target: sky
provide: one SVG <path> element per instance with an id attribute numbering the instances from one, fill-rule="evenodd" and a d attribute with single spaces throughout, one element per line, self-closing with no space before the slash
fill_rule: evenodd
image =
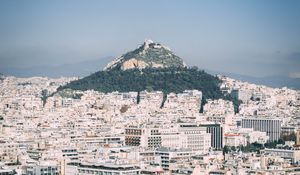
<path id="1" fill-rule="evenodd" d="M 90 0 L 86 1 L 80 0 L 30 0 L 22 1 L 0 0 L 0 69 L 17 68 L 26 68 L 42 66 L 54 66 L 104 58 L 110 56 L 117 56 L 134 49 L 146 39 L 151 39 L 169 47 L 189 65 L 204 69 L 259 77 L 272 76 L 279 76 L 300 77 L 300 1 L 294 0 L 279 1 L 275 0 L 264 0 L 238 1 L 229 0 L 219 1 L 209 0 L 205 1 L 197 0 L 154 0 L 150 1 L 130 0 Z"/>

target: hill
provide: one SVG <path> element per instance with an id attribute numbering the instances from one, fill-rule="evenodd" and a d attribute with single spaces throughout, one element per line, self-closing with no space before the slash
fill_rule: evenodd
<path id="1" fill-rule="evenodd" d="M 143 44 L 135 50 L 124 54 L 120 57 L 114 60 L 105 67 L 103 71 L 99 71 L 81 79 L 71 82 L 64 86 L 58 88 L 58 92 L 66 89 L 77 90 L 94 90 L 106 93 L 113 92 L 113 91 L 126 92 L 132 91 L 139 92 L 144 90 L 153 91 L 163 91 L 165 99 L 167 94 L 172 92 L 177 93 L 183 92 L 185 90 L 192 90 L 194 89 L 202 91 L 203 96 L 202 101 L 202 107 L 206 103 L 206 99 L 219 99 L 221 98 L 233 101 L 236 113 L 238 110 L 238 106 L 240 102 L 228 95 L 222 93 L 220 89 L 221 80 L 217 77 L 209 74 L 202 70 L 198 70 L 198 67 L 187 68 L 182 59 L 174 54 L 171 50 L 164 46 L 147 39 Z"/>

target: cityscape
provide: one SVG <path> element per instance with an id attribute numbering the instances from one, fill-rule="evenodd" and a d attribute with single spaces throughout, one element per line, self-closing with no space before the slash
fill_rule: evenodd
<path id="1" fill-rule="evenodd" d="M 299 57 L 295 58 L 296 62 L 287 69 L 293 84 L 282 81 L 283 84 L 254 83 L 249 79 L 240 79 L 222 72 L 235 69 L 229 66 L 218 72 L 213 72 L 211 68 L 192 61 L 188 55 L 186 60 L 184 52 L 168 47 L 174 44 L 150 39 L 146 36 L 126 51 L 108 58 L 108 63 L 100 59 L 99 65 L 95 65 L 96 70 L 90 69 L 83 75 L 70 71 L 71 76 L 50 76 L 56 70 L 50 66 L 50 70 L 39 68 L 46 75 L 25 76 L 31 69 L 21 64 L 29 64 L 37 67 L 52 59 L 47 58 L 35 60 L 26 59 L 26 54 L 20 57 L 10 57 L 1 48 L 0 85 L 0 175 L 187 175 L 293 175 L 300 174 L 300 94 L 299 81 Z M 27 5 L 20 9 L 34 8 L 37 1 L 24 1 Z M 267 75 L 270 65 L 262 69 L 253 66 L 253 74 L 265 70 Z M 0 6 L 15 7 L 20 1 L 13 4 L 1 0 Z M 250 65 L 244 60 L 246 65 L 241 65 L 241 75 Z M 110 6 L 108 2 L 92 1 L 98 5 Z M 10 34 L 6 29 L 0 30 L 0 36 Z M 222 66 L 222 62 L 212 59 L 213 64 Z M 84 8 L 86 4 L 82 0 L 77 8 Z M 120 41 L 117 47 L 128 49 Z M 4 44 L 0 40 L 0 46 L 7 47 L 12 43 Z M 293 48 L 300 48 L 299 39 Z M 64 59 L 53 59 L 52 61 L 63 61 Z M 18 72 L 13 66 L 20 66 Z M 71 1 L 67 3 L 78 3 L 78 1 Z M 16 46 L 13 52 L 19 52 Z M 6 21 L 1 16 L 0 21 Z M 194 5 L 199 4 L 186 1 Z M 83 62 L 82 69 L 86 69 Z M 286 69 L 283 63 L 282 70 Z M 50 15 L 55 13 L 50 10 Z M 74 55 L 74 59 L 80 59 Z M 273 71 L 278 71 L 275 67 Z"/>

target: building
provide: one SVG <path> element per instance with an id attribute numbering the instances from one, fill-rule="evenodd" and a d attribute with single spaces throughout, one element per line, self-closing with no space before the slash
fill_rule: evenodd
<path id="1" fill-rule="evenodd" d="M 15 170 L 9 169 L 4 169 L 0 168 L 0 175 L 15 175 L 16 174 Z"/>
<path id="2" fill-rule="evenodd" d="M 223 148 L 224 144 L 223 142 L 224 134 L 223 135 L 224 131 L 223 128 L 221 124 L 201 124 L 200 127 L 204 127 L 206 128 L 206 132 L 211 134 L 211 147 L 215 149 L 219 149 L 218 150 Z"/>
<path id="3" fill-rule="evenodd" d="M 281 135 L 284 136 L 288 136 L 294 134 L 296 134 L 297 128 L 293 126 L 282 126 L 281 129 Z"/>
<path id="4" fill-rule="evenodd" d="M 15 162 L 17 160 L 18 148 L 18 144 L 13 142 L 4 140 L 0 140 L 0 163 L 1 161 L 4 162 Z"/>
<path id="5" fill-rule="evenodd" d="M 229 134 L 225 134 L 225 145 L 228 146 L 235 146 L 233 147 L 242 146 L 240 145 L 246 146 L 247 144 L 247 140 L 244 136 L 243 138 L 243 135 L 236 133 L 231 133 Z"/>
<path id="6" fill-rule="evenodd" d="M 160 161 L 159 163 L 164 170 L 169 170 L 169 167 L 170 163 L 180 159 L 187 159 L 194 155 L 194 152 L 191 150 L 187 149 L 183 149 L 165 148 L 164 147 L 156 149 L 155 154 L 159 159 Z"/>
<path id="7" fill-rule="evenodd" d="M 233 89 L 231 92 L 231 96 L 239 100 L 243 101 L 243 103 L 247 103 L 251 98 L 252 96 L 252 92 L 250 90 L 244 89 Z"/>
<path id="8" fill-rule="evenodd" d="M 137 127 L 131 126 L 133 127 L 126 128 L 125 131 L 125 144 L 129 146 L 139 146 L 151 148 L 156 148 L 161 146 L 161 137 L 159 132 L 159 128 L 152 127 L 148 127 L 140 126 L 142 127 Z"/>
<path id="9" fill-rule="evenodd" d="M 238 146 L 242 145 L 245 146 L 249 143 L 253 143 L 266 144 L 269 139 L 269 138 L 266 134 L 266 132 L 256 131 L 253 130 L 253 128 L 240 128 L 240 127 L 235 130 L 231 130 L 231 131 L 226 133 L 224 137 L 225 139 L 225 145 L 230 146 Z"/>
<path id="10" fill-rule="evenodd" d="M 59 167 L 56 162 L 50 161 L 42 161 L 44 162 L 36 163 L 31 163 L 26 166 L 26 174 L 29 175 L 58 175 L 60 171 L 59 168 Z"/>
<path id="11" fill-rule="evenodd" d="M 131 128 L 126 128 L 125 131 L 125 144 L 129 146 L 139 146 L 141 145 L 141 141 L 142 133 L 143 129 L 138 127 L 129 127 Z"/>
<path id="12" fill-rule="evenodd" d="M 207 117 L 207 121 L 215 123 L 224 124 L 229 124 L 229 125 L 233 123 L 233 116 L 235 115 L 231 114 L 225 114 L 221 115 L 208 115 Z"/>
<path id="13" fill-rule="evenodd" d="M 270 154 L 270 155 L 282 157 L 282 158 L 287 159 L 291 161 L 291 163 L 296 163 L 298 162 L 299 164 L 300 158 L 300 150 L 298 149 L 291 148 L 287 149 L 267 149 L 267 148 L 262 151 L 266 154 Z"/>
<path id="14" fill-rule="evenodd" d="M 200 151 L 204 153 L 208 152 L 211 145 L 211 134 L 206 132 L 206 128 L 200 127 L 196 124 L 183 123 L 179 123 L 174 125 L 162 127 L 158 127 L 154 125 L 149 125 L 137 127 L 129 127 L 125 129 L 125 144 L 129 146 L 140 146 L 146 148 L 157 148 L 161 147 L 174 148 L 186 148 L 190 149 L 194 151 Z"/>
<path id="15" fill-rule="evenodd" d="M 202 92 L 197 90 L 186 90 L 182 92 L 184 93 L 177 93 L 179 94 L 172 93 L 168 94 L 167 97 L 167 98 L 164 104 L 164 108 L 174 109 L 178 109 L 178 108 L 187 110 L 188 111 L 193 112 L 197 112 L 200 110 L 202 97 Z"/>
<path id="16" fill-rule="evenodd" d="M 138 165 L 134 164 L 124 164 L 104 163 L 87 163 L 83 162 L 81 163 L 68 163 L 66 170 L 65 175 L 91 175 L 95 174 L 104 175 L 139 175 L 141 171 L 141 169 Z"/>
<path id="17" fill-rule="evenodd" d="M 206 153 L 208 152 L 211 145 L 211 134 L 206 132 L 206 128 L 200 127 L 196 124 L 181 123 L 178 127 L 179 127 L 178 130 L 181 136 L 181 148 L 185 148 L 190 149 L 194 151 L 201 151 L 202 153 Z"/>
<path id="18" fill-rule="evenodd" d="M 79 155 L 78 154 L 77 149 L 72 147 L 66 147 L 61 150 L 62 152 L 63 157 L 69 158 L 71 160 L 77 160 Z"/>
<path id="19" fill-rule="evenodd" d="M 295 145 L 299 147 L 300 145 L 300 129 L 298 129 L 296 133 L 296 140 Z"/>
<path id="20" fill-rule="evenodd" d="M 269 141 L 272 142 L 279 139 L 280 138 L 281 128 L 281 122 L 279 119 L 269 118 L 265 118 L 259 117 L 261 118 L 243 118 L 242 121 L 242 127 L 245 128 L 253 128 L 255 132 L 256 131 L 259 131 L 266 132 L 269 137 Z"/>

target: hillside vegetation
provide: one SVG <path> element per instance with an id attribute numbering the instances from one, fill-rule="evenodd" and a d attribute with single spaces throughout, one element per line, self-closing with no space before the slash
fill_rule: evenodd
<path id="1" fill-rule="evenodd" d="M 209 98 L 214 99 L 221 98 L 222 94 L 218 85 L 222 82 L 216 77 L 199 70 L 195 68 L 167 68 L 159 69 L 147 68 L 142 70 L 132 69 L 124 71 L 115 69 L 108 71 L 99 71 L 86 77 L 70 83 L 64 86 L 59 88 L 59 90 L 65 89 L 82 90 L 87 90 L 92 89 L 98 91 L 104 92 L 106 93 L 116 91 L 122 92 L 137 91 L 137 92 L 145 90 L 163 91 L 165 94 L 172 92 L 178 93 L 184 91 L 184 90 L 195 89 L 202 91 L 204 98 Z"/>
<path id="2" fill-rule="evenodd" d="M 226 95 L 222 94 L 220 87 L 221 81 L 220 79 L 194 67 L 195 68 L 147 68 L 142 70 L 136 69 L 131 69 L 123 71 L 124 70 L 114 69 L 107 71 L 99 71 L 79 80 L 73 81 L 66 85 L 58 88 L 58 92 L 59 91 L 67 89 L 86 91 L 84 90 L 94 90 L 106 93 L 113 92 L 113 91 L 126 92 L 132 91 L 139 92 L 144 90 L 153 91 L 162 91 L 166 95 L 171 92 L 178 93 L 182 92 L 185 90 L 192 90 L 194 89 L 202 91 L 203 97 L 201 107 L 205 104 L 207 99 L 218 99 L 222 98 L 234 102 L 235 112 L 238 112 L 238 108 L 240 103 L 237 99 L 232 98 L 230 95 Z"/>

